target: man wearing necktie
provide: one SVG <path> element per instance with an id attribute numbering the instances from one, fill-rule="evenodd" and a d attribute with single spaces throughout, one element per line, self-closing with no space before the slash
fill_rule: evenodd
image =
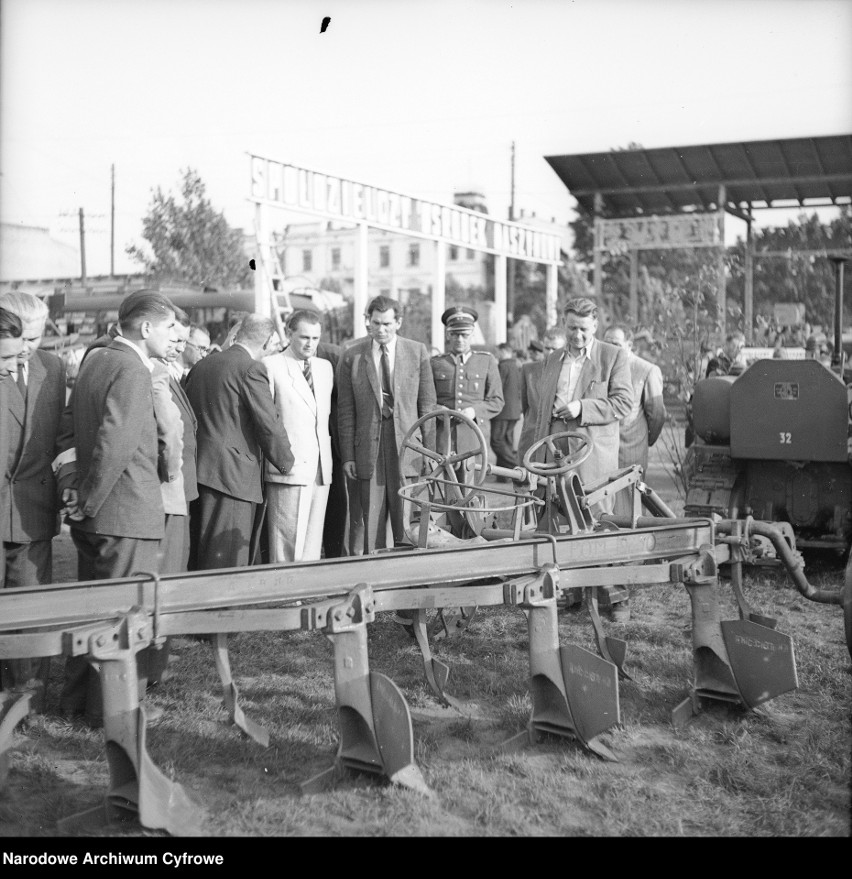
<path id="1" fill-rule="evenodd" d="M 294 463 L 286 475 L 267 463 L 265 472 L 267 507 L 266 515 L 270 562 L 289 562 L 320 559 L 326 509 L 332 477 L 332 449 L 329 423 L 334 376 L 330 362 L 316 357 L 321 331 L 321 319 L 318 313 L 307 310 L 297 310 L 288 319 L 286 333 L 289 344 L 286 349 L 265 359 L 273 399 L 290 442 Z"/>
<path id="2" fill-rule="evenodd" d="M 407 479 L 419 477 L 422 467 L 422 457 L 409 450 L 400 465 L 399 454 L 405 434 L 415 421 L 435 408 L 435 391 L 427 351 L 423 343 L 397 336 L 402 322 L 399 302 L 379 295 L 369 303 L 366 314 L 368 335 L 346 348 L 338 366 L 338 419 L 344 472 L 357 488 L 363 515 L 363 541 L 358 541 L 358 529 L 350 527 L 350 551 L 354 554 L 367 554 L 388 546 L 388 527 L 392 532 L 392 545 L 406 543 L 402 503 L 397 492 Z M 433 447 L 434 434 L 430 424 L 412 440 Z"/>
<path id="3" fill-rule="evenodd" d="M 39 350 L 49 310 L 42 300 L 30 294 L 17 291 L 0 296 L 0 306 L 18 316 L 22 324 L 21 345 L 14 386 L 7 389 L 4 417 L 8 448 L 3 461 L 4 477 L 0 486 L 0 503 L 3 507 L 2 526 L 3 555 L 2 571 L 4 588 L 42 585 L 52 582 L 52 539 L 59 531 L 59 507 L 56 484 L 51 464 L 57 450 L 57 433 L 65 399 L 65 364 L 58 356 Z M 2 677 L 5 687 L 23 686 L 29 681 L 44 686 L 49 672 L 49 659 L 4 661 Z M 33 701 L 34 709 L 41 710 L 44 690 Z"/>
<path id="4" fill-rule="evenodd" d="M 503 410 L 504 400 L 497 359 L 490 353 L 470 349 L 478 315 L 476 311 L 465 306 L 454 306 L 443 312 L 442 321 L 446 328 L 446 353 L 432 358 L 431 364 L 439 406 L 459 411 L 475 422 L 483 432 L 488 448 L 490 421 Z M 438 423 L 437 450 L 446 455 L 448 442 L 456 453 L 475 449 L 478 445 L 474 432 L 464 424 L 455 424 L 450 439 L 444 435 L 443 425 Z M 471 482 L 475 474 L 467 470 L 459 475 L 460 480 Z M 472 466 L 475 459 L 469 458 L 465 464 Z"/>

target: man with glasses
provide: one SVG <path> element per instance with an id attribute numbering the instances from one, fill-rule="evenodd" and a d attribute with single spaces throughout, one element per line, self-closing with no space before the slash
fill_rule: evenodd
<path id="1" fill-rule="evenodd" d="M 184 378 L 192 367 L 209 353 L 211 344 L 210 337 L 206 331 L 198 325 L 190 324 L 188 335 L 184 349 L 176 362 L 182 368 L 182 377 Z"/>

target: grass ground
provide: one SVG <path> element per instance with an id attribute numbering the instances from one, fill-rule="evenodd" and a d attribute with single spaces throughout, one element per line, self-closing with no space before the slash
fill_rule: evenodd
<path id="1" fill-rule="evenodd" d="M 353 836 L 692 836 L 701 837 L 848 836 L 850 831 L 850 774 L 852 690 L 840 608 L 807 602 L 780 573 L 763 572 L 746 577 L 746 595 L 757 611 L 778 618 L 778 629 L 794 637 L 800 687 L 751 713 L 717 704 L 677 730 L 670 723 L 670 711 L 686 693 L 692 671 L 690 602 L 683 588 L 656 586 L 633 590 L 631 621 L 619 625 L 605 620 L 606 632 L 628 640 L 627 667 L 632 679 L 620 684 L 621 725 L 601 737 L 619 760 L 605 763 L 569 741 L 552 740 L 508 754 L 498 754 L 495 747 L 525 727 L 530 712 L 526 619 L 508 607 L 482 610 L 465 634 L 436 644 L 435 654 L 452 668 L 447 690 L 464 703 L 461 713 L 441 707 L 425 685 L 418 651 L 385 613 L 368 629 L 371 669 L 391 676 L 406 696 L 413 718 L 416 760 L 434 797 L 353 777 L 322 794 L 301 797 L 298 784 L 332 764 L 338 743 L 330 642 L 318 633 L 252 633 L 231 638 L 231 662 L 245 712 L 271 732 L 268 749 L 248 741 L 226 722 L 210 647 L 186 640 L 170 665 L 171 677 L 148 698 L 166 711 L 163 722 L 148 732 L 148 751 L 156 766 L 180 783 L 205 810 L 203 833 L 206 837 Z M 72 726 L 48 714 L 18 736 L 7 789 L 0 797 L 0 836 L 54 837 L 57 820 L 101 802 L 109 777 L 100 733 Z M 585 609 L 560 611 L 560 639 L 593 649 L 592 630 Z M 811 575 L 817 586 L 840 585 L 840 565 Z M 59 662 L 54 661 L 47 708 L 56 708 L 60 683 Z M 723 618 L 737 618 L 729 588 L 723 588 Z M 67 539 L 59 548 L 59 565 L 71 563 Z M 131 826 L 128 836 L 149 835 Z"/>

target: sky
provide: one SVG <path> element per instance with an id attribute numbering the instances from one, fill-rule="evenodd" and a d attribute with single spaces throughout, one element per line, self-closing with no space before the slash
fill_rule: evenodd
<path id="1" fill-rule="evenodd" d="M 646 148 L 852 133 L 852 0 L 432 0 L 0 0 L 0 220 L 47 228 L 60 241 L 79 246 L 78 209 L 86 213 L 88 274 L 108 274 L 110 265 L 110 175 L 115 165 L 115 268 L 119 274 L 139 269 L 124 253 L 126 245 L 141 242 L 142 221 L 155 188 L 177 193 L 183 169 L 191 167 L 201 175 L 212 203 L 234 226 L 253 230 L 248 153 L 252 153 L 433 201 L 451 203 L 456 189 L 481 188 L 492 215 L 507 218 L 511 192 L 511 146 L 515 144 L 515 210 L 564 223 L 573 218 L 573 200 L 543 156 L 603 151 L 637 142 Z M 786 223 L 788 214 L 768 210 L 758 214 L 758 223 Z M 276 213 L 272 226 L 312 218 Z M 729 236 L 743 233 L 736 220 L 728 223 Z M 332 19 L 325 33 L 319 31 L 324 16 Z"/>

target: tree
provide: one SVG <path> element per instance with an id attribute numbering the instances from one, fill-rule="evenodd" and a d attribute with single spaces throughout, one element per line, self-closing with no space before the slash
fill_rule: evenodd
<path id="1" fill-rule="evenodd" d="M 852 247 L 852 210 L 844 205 L 839 216 L 827 224 L 821 222 L 816 214 L 800 213 L 796 221 L 790 220 L 786 227 L 769 227 L 755 230 L 753 241 L 754 252 L 771 251 L 775 256 L 754 259 L 754 282 L 753 303 L 754 313 L 771 319 L 774 303 L 797 302 L 805 305 L 806 322 L 833 328 L 835 287 L 835 267 L 827 258 L 805 251 L 849 251 Z M 728 264 L 729 272 L 728 295 L 738 302 L 743 302 L 745 279 L 745 243 L 739 238 L 736 244 L 729 252 Z M 845 271 L 844 304 L 847 315 L 852 304 L 852 272 Z M 787 258 L 777 256 L 778 252 L 789 252 Z"/>
<path id="2" fill-rule="evenodd" d="M 243 235 L 240 230 L 230 228 L 222 212 L 216 212 L 206 194 L 206 187 L 196 171 L 188 167 L 181 172 L 183 176 L 179 196 L 164 193 L 160 187 L 154 190 L 148 213 L 144 219 L 142 236 L 150 247 L 144 248 L 131 245 L 126 248 L 127 254 L 143 265 L 147 273 L 160 281 L 216 288 L 251 287 L 253 279 L 243 247 Z"/>

